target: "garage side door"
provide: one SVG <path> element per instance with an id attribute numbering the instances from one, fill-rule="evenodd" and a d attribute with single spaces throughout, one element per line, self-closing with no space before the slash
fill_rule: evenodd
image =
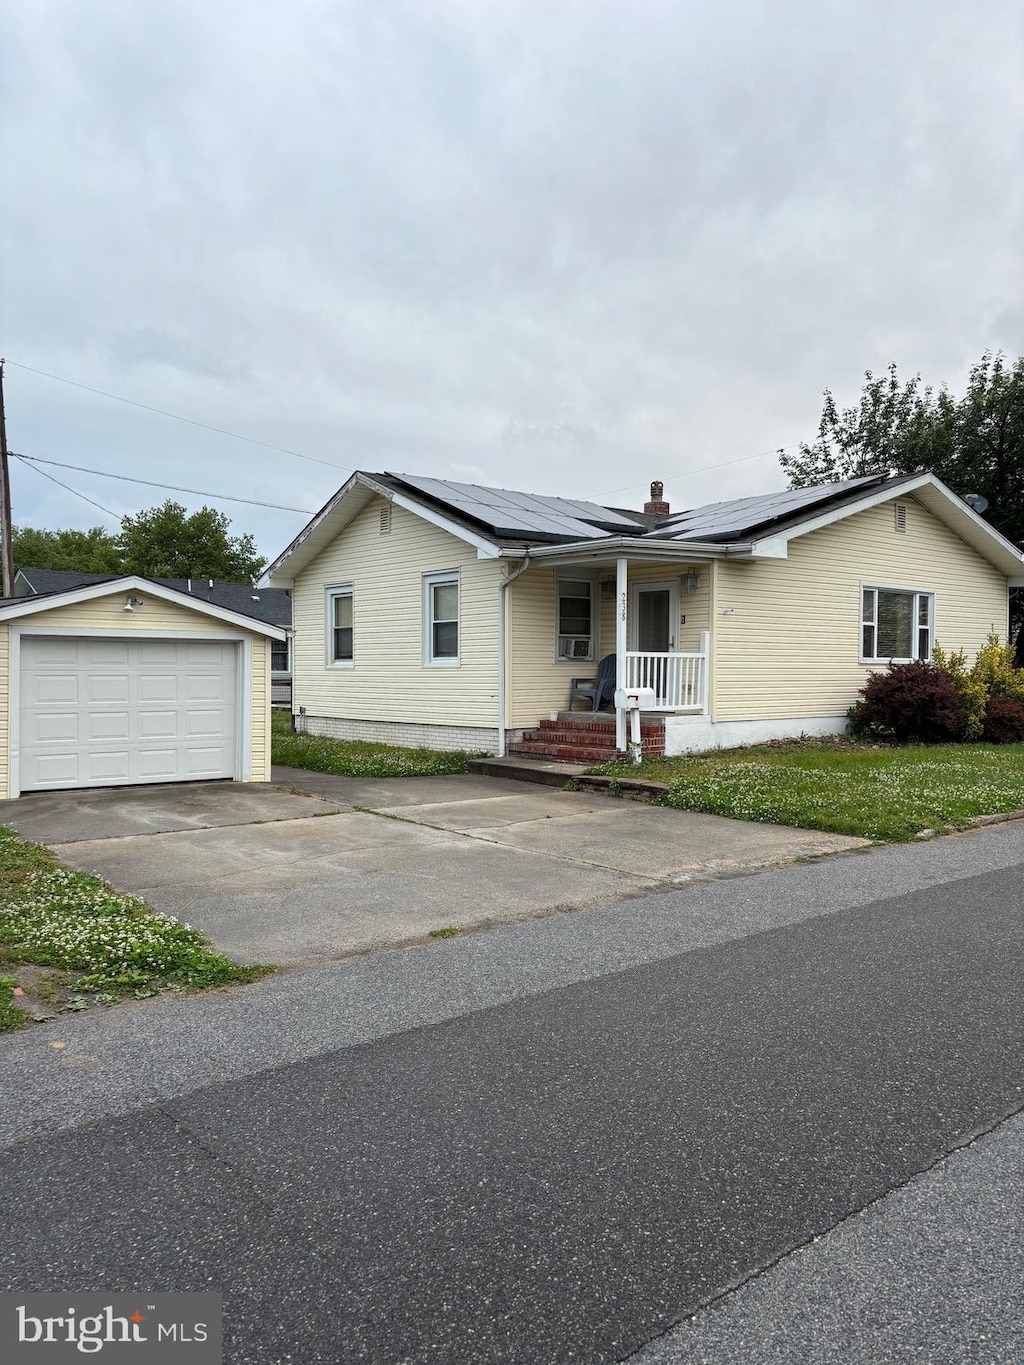
<path id="1" fill-rule="evenodd" d="M 106 639 L 91 637 L 24 637 L 21 641 L 20 700 L 20 783 L 22 791 L 225 778 L 235 776 L 237 739 L 237 646 L 223 641 Z"/>

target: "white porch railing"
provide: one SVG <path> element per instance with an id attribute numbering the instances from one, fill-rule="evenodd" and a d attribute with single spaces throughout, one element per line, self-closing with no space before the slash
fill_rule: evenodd
<path id="1" fill-rule="evenodd" d="M 647 688 L 654 690 L 656 698 L 655 711 L 677 712 L 684 711 L 701 713 L 705 711 L 707 670 L 706 653 L 650 652 L 627 651 L 625 656 L 626 666 L 626 689 Z"/>

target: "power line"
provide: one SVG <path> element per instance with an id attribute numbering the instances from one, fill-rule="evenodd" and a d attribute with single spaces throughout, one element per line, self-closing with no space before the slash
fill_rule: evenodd
<path id="1" fill-rule="evenodd" d="M 83 494 L 35 465 L 28 462 L 27 458 L 11 452 L 12 456 L 27 467 L 58 485 L 82 500 L 97 508 L 115 520 L 121 521 L 121 517 L 109 509 Z"/>
<path id="2" fill-rule="evenodd" d="M 9 452 L 22 461 L 29 461 L 34 466 L 40 464 L 83 472 L 98 476 L 145 485 L 167 491 L 176 491 L 216 500 L 236 502 L 277 511 L 291 512 L 311 517 L 315 514 L 307 510 L 229 495 L 225 495 L 118 474 L 22 454 L 15 452 Z"/>
<path id="3" fill-rule="evenodd" d="M 793 446 L 782 446 L 766 451 L 758 452 L 733 459 L 718 462 L 693 469 L 669 471 L 668 477 L 678 477 L 701 472 L 706 472 L 738 463 L 779 453 L 782 450 L 793 448 Z M 645 484 L 637 484 L 622 487 L 599 494 L 593 495 L 596 499 L 612 496 L 617 493 L 629 491 L 635 488 L 643 488 Z"/>
<path id="4" fill-rule="evenodd" d="M 351 467 L 339 466 L 331 462 L 229 430 L 221 428 L 172 412 L 154 407 L 122 396 L 98 389 L 64 377 L 13 361 L 7 360 L 8 364 L 25 371 L 116 401 L 159 415 L 274 451 L 287 454 L 348 473 L 352 472 Z"/>

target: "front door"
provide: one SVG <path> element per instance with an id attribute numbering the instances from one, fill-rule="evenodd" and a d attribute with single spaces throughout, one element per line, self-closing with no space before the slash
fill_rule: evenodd
<path id="1" fill-rule="evenodd" d="M 677 590 L 674 584 L 663 582 L 636 583 L 633 599 L 632 649 L 644 655 L 664 656 L 674 652 L 676 645 Z M 663 657 L 641 658 L 635 660 L 632 673 L 636 686 L 651 688 L 655 693 L 657 706 L 662 709 L 668 705 L 673 677 L 673 660 Z"/>
<path id="2" fill-rule="evenodd" d="M 636 639 L 634 648 L 642 652 L 665 653 L 675 649 L 674 616 L 672 598 L 672 589 L 666 585 L 652 585 L 637 587 L 635 616 L 636 626 Z"/>

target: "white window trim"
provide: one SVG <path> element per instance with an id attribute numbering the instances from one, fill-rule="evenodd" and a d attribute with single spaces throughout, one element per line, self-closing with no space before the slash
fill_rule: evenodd
<path id="1" fill-rule="evenodd" d="M 292 661 L 292 640 L 289 635 L 283 642 L 277 641 L 272 641 L 272 650 L 271 659 L 273 659 L 273 648 L 283 644 L 285 648 L 287 662 L 284 669 L 275 669 L 272 664 L 271 670 L 272 675 L 280 677 L 290 673 Z"/>
<path id="2" fill-rule="evenodd" d="M 352 583 L 344 583 L 325 587 L 325 665 L 328 669 L 341 670 L 351 670 L 354 666 L 354 639 L 355 635 L 354 588 Z M 334 655 L 334 605 L 335 598 L 347 596 L 353 599 L 353 660 L 335 660 Z"/>
<path id="3" fill-rule="evenodd" d="M 458 668 L 461 663 L 462 631 L 461 617 L 462 599 L 460 573 L 459 569 L 425 572 L 422 578 L 422 650 L 423 666 L 431 668 Z M 432 587 L 438 584 L 449 584 L 454 582 L 458 589 L 458 614 L 456 619 L 458 644 L 458 652 L 455 657 L 433 658 Z"/>
<path id="4" fill-rule="evenodd" d="M 871 581 L 861 583 L 858 595 L 858 661 L 861 665 L 870 666 L 893 663 L 897 664 L 915 662 L 917 657 L 887 656 L 866 656 L 863 649 L 864 631 L 865 621 L 864 617 L 863 596 L 866 591 L 886 591 L 903 593 L 929 599 L 929 649 L 925 660 L 930 660 L 937 636 L 936 627 L 936 594 L 934 590 L 920 587 L 913 587 Z M 876 632 L 876 650 L 877 648 L 877 597 L 876 600 L 876 620 L 874 624 Z M 918 628 L 915 618 L 914 630 L 916 635 Z"/>
<path id="5" fill-rule="evenodd" d="M 554 662 L 560 665 L 578 665 L 582 663 L 593 663 L 599 659 L 600 629 L 600 589 L 597 577 L 586 572 L 573 572 L 571 567 L 556 570 L 554 590 Z M 589 656 L 571 658 L 559 654 L 560 625 L 559 612 L 560 586 L 563 580 L 589 583 L 591 595 L 591 650 Z"/>

